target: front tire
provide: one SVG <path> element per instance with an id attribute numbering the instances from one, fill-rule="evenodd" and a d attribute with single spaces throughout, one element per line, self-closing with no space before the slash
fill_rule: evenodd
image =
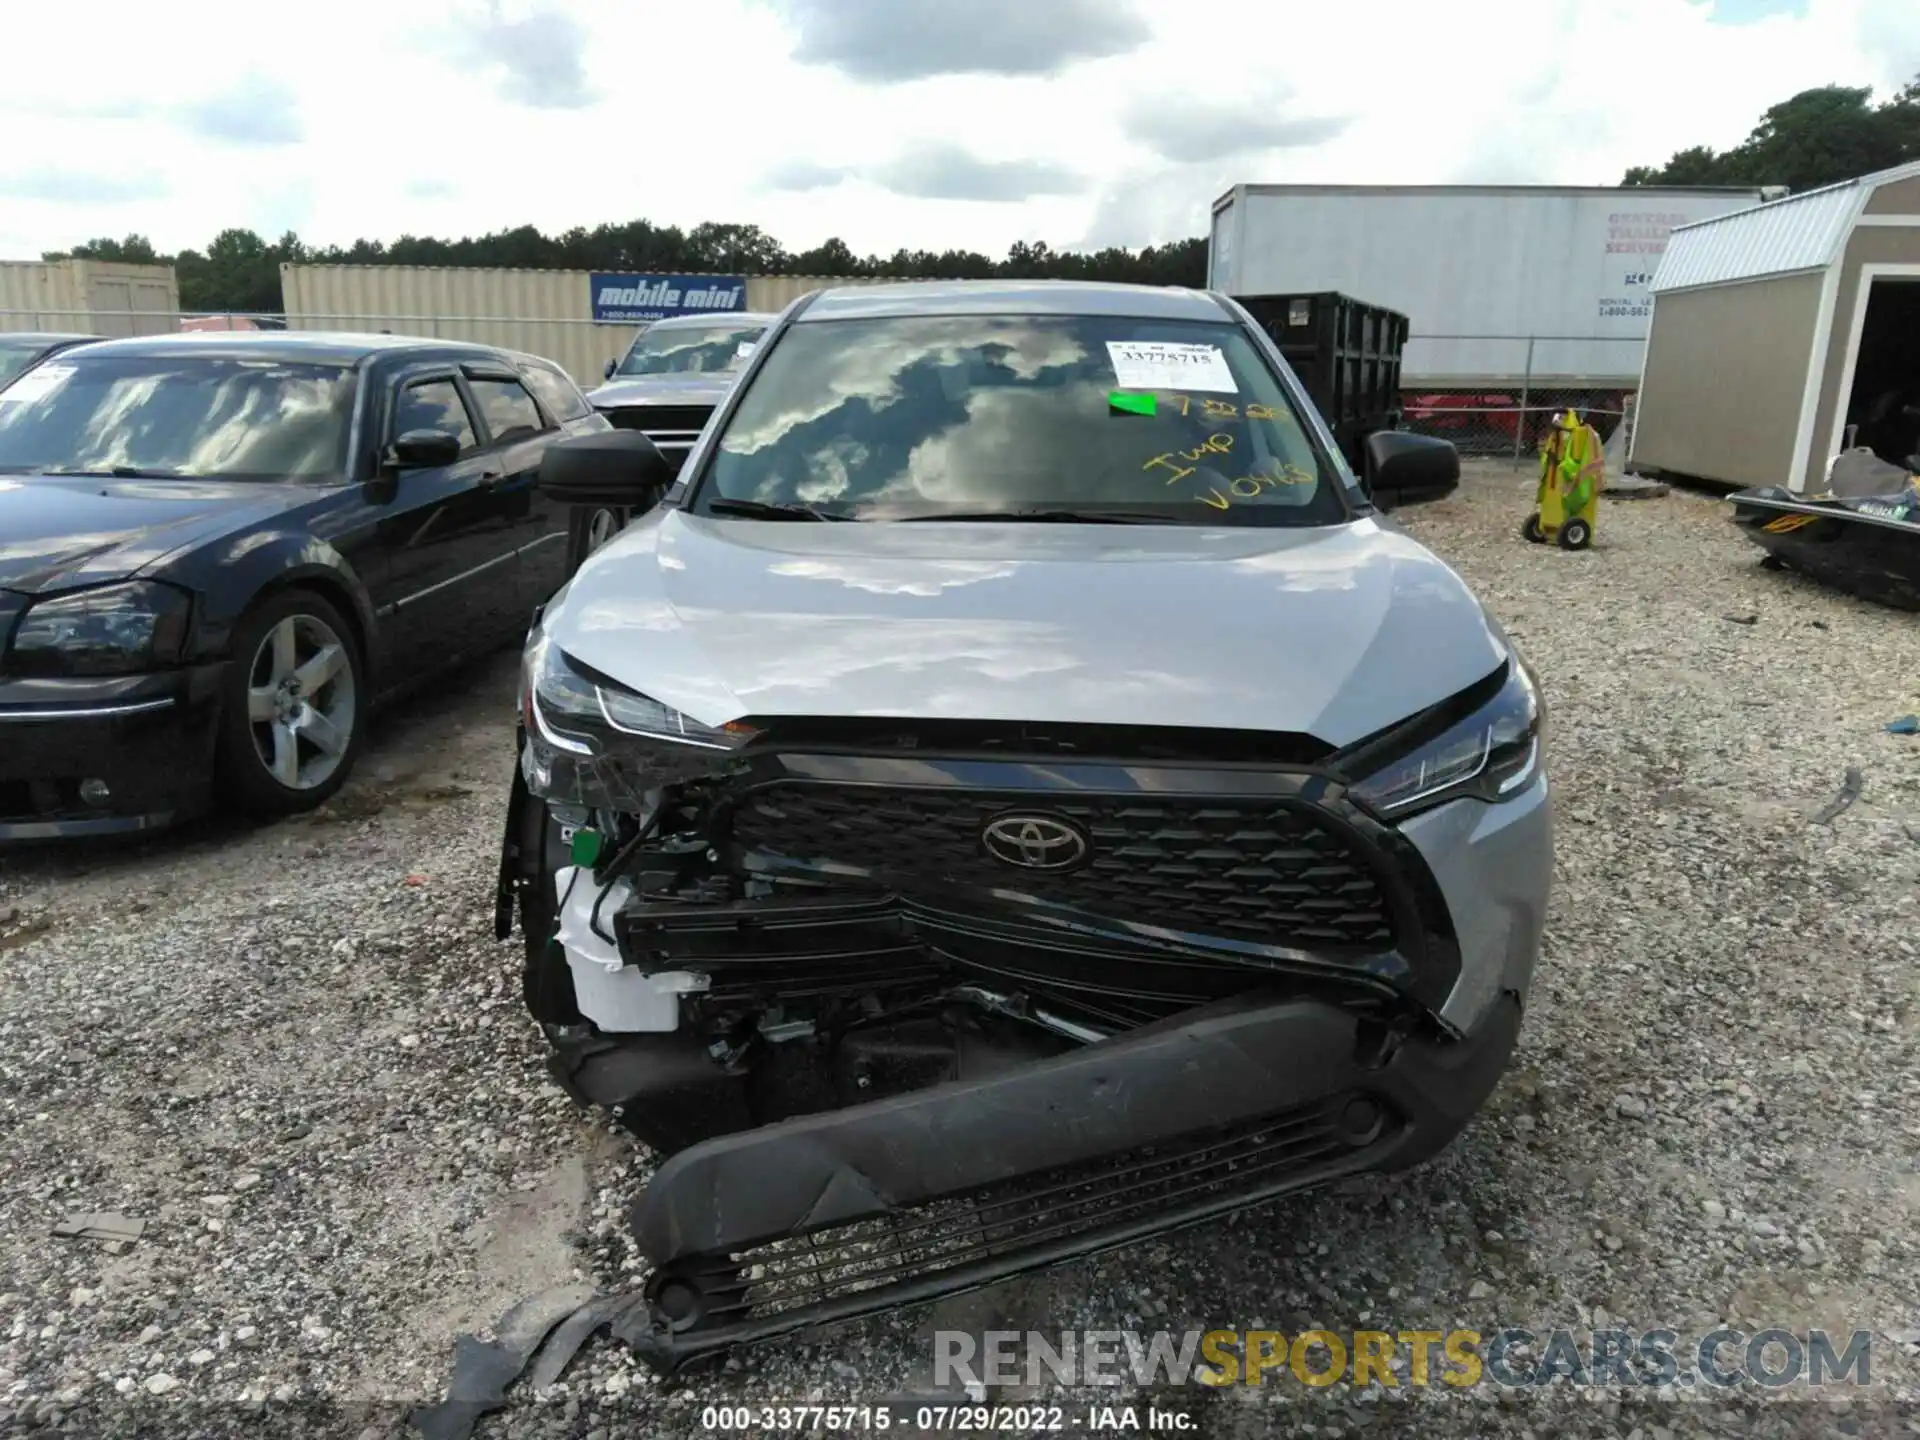
<path id="1" fill-rule="evenodd" d="M 1560 547 L 1569 550 L 1585 550 L 1591 545 L 1593 536 L 1592 527 L 1584 519 L 1570 518 L 1562 524 L 1558 532 L 1557 540 Z"/>
<path id="2" fill-rule="evenodd" d="M 352 771 L 364 734 L 367 696 L 362 663 L 351 628 L 333 604 L 309 590 L 280 591 L 255 606 L 237 626 L 221 710 L 219 746 L 219 786 L 224 798 L 248 813 L 269 818 L 314 809 L 338 791 Z"/>
<path id="3" fill-rule="evenodd" d="M 586 507 L 573 507 L 569 520 L 568 552 L 582 561 L 600 549 L 624 528 L 629 518 L 627 509 L 604 507 L 590 509 Z"/>
<path id="4" fill-rule="evenodd" d="M 625 509 L 603 509 L 593 512 L 588 524 L 588 553 L 592 554 L 602 547 L 624 528 L 627 519 Z"/>

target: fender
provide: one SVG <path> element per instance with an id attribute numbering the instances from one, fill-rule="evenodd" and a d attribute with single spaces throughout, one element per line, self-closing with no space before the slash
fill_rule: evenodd
<path id="1" fill-rule="evenodd" d="M 305 582 L 341 605 L 356 630 L 371 691 L 380 693 L 381 635 L 366 587 L 349 560 L 330 544 L 295 525 L 257 530 L 234 537 L 225 559 L 197 588 L 203 603 L 192 646 L 192 657 L 203 662 L 228 658 L 232 634 L 241 617 L 264 595 Z M 163 571 L 154 578 L 169 578 Z"/>

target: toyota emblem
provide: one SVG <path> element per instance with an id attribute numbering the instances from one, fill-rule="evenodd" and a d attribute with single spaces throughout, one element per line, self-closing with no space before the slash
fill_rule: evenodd
<path id="1" fill-rule="evenodd" d="M 1064 870 L 1078 865 L 1088 856 L 1089 842 L 1085 832 L 1070 822 L 1050 816 L 1029 814 L 1011 814 L 999 817 L 986 825 L 982 834 L 983 846 L 994 858 L 1008 865 L 1038 870 Z"/>

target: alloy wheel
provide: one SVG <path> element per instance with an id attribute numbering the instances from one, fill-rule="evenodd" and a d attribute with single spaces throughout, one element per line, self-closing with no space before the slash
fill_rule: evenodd
<path id="1" fill-rule="evenodd" d="M 281 620 L 264 635 L 250 666 L 247 697 L 249 726 L 257 756 L 266 772 L 289 790 L 311 790 L 325 784 L 340 766 L 351 744 L 357 717 L 356 681 L 348 646 L 328 623 L 310 614 L 293 614 Z"/>
<path id="2" fill-rule="evenodd" d="M 601 509 L 594 513 L 589 524 L 588 543 L 588 554 L 593 553 L 606 544 L 622 527 L 621 517 L 612 509 Z"/>

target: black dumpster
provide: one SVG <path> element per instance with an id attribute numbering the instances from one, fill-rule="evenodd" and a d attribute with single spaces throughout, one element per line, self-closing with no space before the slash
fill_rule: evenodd
<path id="1" fill-rule="evenodd" d="M 1328 424 L 1348 462 L 1365 483 L 1365 440 L 1370 433 L 1399 427 L 1401 360 L 1410 325 L 1405 315 L 1335 292 L 1234 297 L 1275 340 Z"/>

